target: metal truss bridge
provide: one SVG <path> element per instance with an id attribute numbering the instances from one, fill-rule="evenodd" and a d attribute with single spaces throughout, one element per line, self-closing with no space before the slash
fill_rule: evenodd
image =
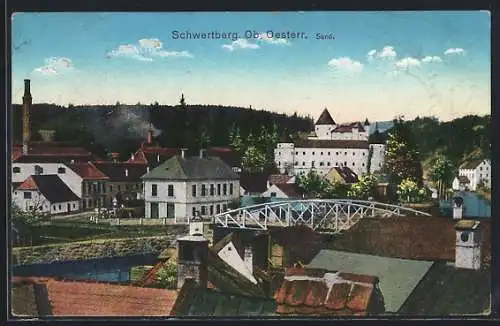
<path id="1" fill-rule="evenodd" d="M 350 228 L 362 218 L 377 218 L 400 216 L 431 216 L 430 214 L 409 208 L 400 206 L 371 201 L 340 199 L 312 199 L 306 200 L 280 201 L 243 207 L 218 214 L 213 217 L 214 226 L 246 229 L 251 230 L 266 230 L 270 227 L 284 227 L 298 225 L 306 225 L 319 232 L 338 233 Z"/>

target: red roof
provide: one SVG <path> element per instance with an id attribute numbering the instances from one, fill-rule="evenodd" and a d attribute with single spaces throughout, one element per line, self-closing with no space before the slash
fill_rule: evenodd
<path id="1" fill-rule="evenodd" d="M 292 177 L 288 175 L 284 174 L 273 174 L 269 176 L 268 181 L 272 184 L 286 184 Z"/>
<path id="2" fill-rule="evenodd" d="M 159 155 L 162 160 L 167 159 L 175 155 L 179 155 L 181 151 L 176 148 L 165 148 L 156 146 L 148 145 L 147 143 L 143 143 L 140 147 L 127 162 L 128 163 L 151 164 L 150 160 L 152 155 Z"/>
<path id="3" fill-rule="evenodd" d="M 318 269 L 289 268 L 285 270 L 285 278 L 280 288 L 275 292 L 274 297 L 277 303 L 277 313 L 281 314 L 308 315 L 333 315 L 337 316 L 360 315 L 365 315 L 369 312 L 368 309 L 369 305 L 374 298 L 374 294 L 379 294 L 374 290 L 378 282 L 378 278 L 373 276 L 330 272 Z"/>
<path id="4" fill-rule="evenodd" d="M 101 180 L 110 179 L 106 175 L 99 170 L 95 165 L 90 162 L 85 162 L 87 163 L 77 163 L 67 164 L 68 167 L 84 179 L 91 180 Z"/>
<path id="5" fill-rule="evenodd" d="M 343 124 L 336 127 L 333 131 L 333 132 L 340 133 L 352 132 L 353 127 L 354 128 L 358 128 L 359 132 L 364 132 L 365 130 L 362 124 L 358 122 L 354 122 L 354 123 L 347 124 Z"/>
<path id="6" fill-rule="evenodd" d="M 66 280 L 62 281 L 48 278 L 19 278 L 12 281 L 35 284 L 44 284 L 47 290 L 48 299 L 51 305 L 52 315 L 57 316 L 169 316 L 179 293 L 175 290 L 147 288 L 98 282 L 74 281 Z"/>
<path id="7" fill-rule="evenodd" d="M 38 188 L 38 187 L 34 180 L 32 176 L 30 176 L 23 182 L 18 186 L 16 190 L 37 190 Z"/>

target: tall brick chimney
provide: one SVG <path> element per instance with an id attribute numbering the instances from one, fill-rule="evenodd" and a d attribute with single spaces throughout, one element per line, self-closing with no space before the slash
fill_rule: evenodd
<path id="1" fill-rule="evenodd" d="M 31 121 L 32 101 L 32 97 L 30 91 L 30 80 L 25 78 L 24 82 L 25 84 L 23 100 L 23 128 L 22 132 L 23 152 L 25 154 L 27 154 L 28 148 L 28 144 L 31 139 Z"/>
<path id="2" fill-rule="evenodd" d="M 152 125 L 150 121 L 148 132 L 147 138 L 147 142 L 148 144 L 152 144 L 153 140 L 153 134 Z"/>

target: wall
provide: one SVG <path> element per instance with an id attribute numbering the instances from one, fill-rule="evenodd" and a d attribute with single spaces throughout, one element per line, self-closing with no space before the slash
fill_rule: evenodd
<path id="1" fill-rule="evenodd" d="M 70 260 L 79 260 L 110 257 L 119 257 L 135 255 L 142 255 L 154 253 L 159 253 L 165 249 L 176 246 L 176 235 L 168 235 L 164 236 L 136 238 L 116 239 L 108 239 L 60 244 L 28 247 L 12 248 L 13 266 L 20 265 L 47 263 Z"/>
<path id="2" fill-rule="evenodd" d="M 218 256 L 228 264 L 244 276 L 253 283 L 257 285 L 257 281 L 249 270 L 246 266 L 244 260 L 240 256 L 233 243 L 230 242 L 218 252 Z"/>

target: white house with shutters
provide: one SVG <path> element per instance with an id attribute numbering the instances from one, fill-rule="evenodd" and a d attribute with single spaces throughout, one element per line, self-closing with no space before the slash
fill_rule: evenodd
<path id="1" fill-rule="evenodd" d="M 145 202 L 145 218 L 169 218 L 184 221 L 188 218 L 198 216 L 210 216 L 227 210 L 230 203 L 240 200 L 240 185 L 238 175 L 234 173 L 232 169 L 220 159 L 215 157 L 205 157 L 204 151 L 200 151 L 200 157 L 186 157 L 183 150 L 182 155 L 173 157 L 149 172 L 142 176 Z"/>
<path id="2" fill-rule="evenodd" d="M 459 189 L 460 185 L 465 184 L 467 188 L 473 191 L 477 190 L 479 184 L 483 184 L 486 188 L 491 188 L 491 161 L 488 159 L 481 160 L 475 160 L 466 162 L 459 167 L 458 175 L 453 182 L 453 188 L 457 190 Z"/>
<path id="3" fill-rule="evenodd" d="M 295 174 L 308 172 L 314 169 L 319 175 L 324 175 L 334 167 L 348 167 L 360 176 L 367 173 L 370 166 L 370 172 L 375 172 L 381 169 L 384 162 L 385 144 L 381 142 L 369 142 L 370 124 L 367 119 L 363 124 L 359 122 L 338 125 L 333 119 L 327 109 L 325 108 L 316 123 L 314 132 L 306 138 L 292 140 L 278 144 L 274 152 L 275 162 L 281 173 Z"/>

